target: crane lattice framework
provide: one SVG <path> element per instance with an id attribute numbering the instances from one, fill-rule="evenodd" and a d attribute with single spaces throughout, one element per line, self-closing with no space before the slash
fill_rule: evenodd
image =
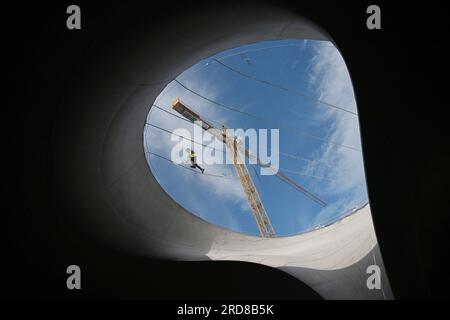
<path id="1" fill-rule="evenodd" d="M 224 129 L 224 133 L 226 140 L 226 144 L 231 153 L 232 160 L 245 194 L 255 220 L 262 238 L 270 238 L 275 236 L 275 232 L 269 217 L 251 176 L 245 163 L 240 160 L 240 155 L 238 146 L 238 142 L 236 138 L 230 139 L 227 133 L 227 129 Z"/>
<path id="2" fill-rule="evenodd" d="M 216 128 L 198 114 L 185 105 L 177 98 L 172 104 L 172 108 L 184 117 L 193 123 L 200 122 L 203 129 L 222 141 L 227 147 L 230 152 L 231 158 L 243 189 L 248 203 L 262 238 L 271 238 L 276 236 L 276 234 L 266 209 L 250 174 L 247 166 L 244 160 L 245 157 L 256 161 L 261 166 L 270 168 L 278 178 L 287 183 L 314 201 L 322 206 L 327 205 L 323 201 L 313 194 L 293 181 L 278 170 L 267 165 L 261 163 L 258 157 L 252 154 L 237 137 L 230 136 L 226 127 Z"/>

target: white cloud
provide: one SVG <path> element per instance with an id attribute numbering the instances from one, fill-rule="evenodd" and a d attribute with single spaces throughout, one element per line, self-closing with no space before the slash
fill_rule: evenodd
<path id="1" fill-rule="evenodd" d="M 191 185 L 198 184 L 200 189 L 187 189 L 186 192 L 198 192 L 198 190 L 205 189 L 217 196 L 218 201 L 230 201 L 240 205 L 243 210 L 249 210 L 245 195 L 238 179 L 232 166 L 223 164 L 217 164 L 209 165 L 202 162 L 201 166 L 205 168 L 205 173 L 209 173 L 219 175 L 224 175 L 224 178 L 210 176 L 192 173 L 188 171 L 174 178 L 182 180 L 179 185 Z M 220 121 L 227 120 L 223 117 L 223 113 L 219 112 L 206 103 L 201 98 L 187 94 L 186 90 L 172 82 L 161 93 L 156 100 L 156 104 L 171 113 L 175 113 L 171 108 L 173 102 L 176 98 L 180 98 L 185 104 L 195 107 L 196 111 L 202 114 L 207 111 L 209 116 Z M 169 158 L 172 147 L 177 143 L 170 140 L 170 134 L 150 126 L 146 126 L 145 130 L 146 144 L 145 149 Z M 147 122 L 168 130 L 172 132 L 177 129 L 182 128 L 186 129 L 191 133 L 191 137 L 194 137 L 192 124 L 172 116 L 154 107 L 147 118 Z M 203 91 L 208 90 L 207 95 L 210 99 L 215 99 L 216 93 L 210 88 L 199 88 L 195 87 L 196 91 Z M 195 144 L 191 146 L 191 142 L 185 141 L 187 143 L 186 147 L 191 147 L 198 153 L 201 152 L 202 146 Z M 209 144 L 201 141 L 197 141 L 200 143 Z M 169 176 L 165 178 L 173 178 L 173 176 Z M 204 134 L 211 137 L 208 133 Z M 200 210 L 197 207 L 195 211 Z M 207 150 L 207 154 L 211 150 Z"/>
<path id="2" fill-rule="evenodd" d="M 330 216 L 348 208 L 349 204 L 359 202 L 366 197 L 366 187 L 362 153 L 354 150 L 333 144 L 324 144 L 314 153 L 314 158 L 320 162 L 328 164 L 330 168 L 321 167 L 313 163 L 308 168 L 309 173 L 317 175 L 324 175 L 333 181 L 326 184 L 316 184 L 317 192 L 340 196 L 338 201 L 324 208 L 316 218 L 317 222 L 325 217 Z M 315 57 L 311 61 L 310 86 L 316 91 L 316 95 L 319 99 L 356 113 L 356 103 L 349 73 L 342 57 L 337 49 L 326 47 L 315 47 Z M 321 112 L 324 120 L 331 124 L 327 133 L 327 140 L 361 149 L 360 136 L 358 117 L 354 115 L 335 108 L 324 106 L 317 104 L 317 112 Z"/>

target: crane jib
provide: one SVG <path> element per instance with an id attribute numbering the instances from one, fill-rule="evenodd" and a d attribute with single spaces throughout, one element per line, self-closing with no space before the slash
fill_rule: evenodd
<path id="1" fill-rule="evenodd" d="M 237 160 L 240 154 L 244 154 L 246 158 L 256 160 L 259 166 L 271 169 L 276 176 L 281 180 L 301 192 L 306 196 L 323 207 L 327 205 L 325 202 L 298 184 L 278 170 L 274 168 L 268 163 L 262 163 L 260 159 L 241 144 L 236 142 L 236 137 L 232 138 L 228 137 L 228 129 L 222 126 L 220 130 L 206 121 L 204 121 L 200 115 L 185 105 L 177 98 L 172 104 L 172 108 L 188 120 L 193 123 L 201 121 L 201 125 L 204 130 L 209 132 L 223 141 L 227 146 L 231 152 L 234 160 L 234 166 L 238 175 L 249 205 L 262 238 L 271 238 L 276 236 L 275 232 L 267 212 L 245 163 L 239 163 Z"/>

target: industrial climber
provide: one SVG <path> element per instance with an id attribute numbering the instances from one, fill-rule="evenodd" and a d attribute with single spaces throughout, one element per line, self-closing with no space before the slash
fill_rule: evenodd
<path id="1" fill-rule="evenodd" d="M 195 152 L 189 148 L 187 148 L 186 151 L 188 153 L 188 157 L 191 163 L 191 168 L 196 168 L 200 169 L 200 170 L 203 174 L 205 169 L 204 169 L 199 166 L 196 161 L 197 156 Z"/>

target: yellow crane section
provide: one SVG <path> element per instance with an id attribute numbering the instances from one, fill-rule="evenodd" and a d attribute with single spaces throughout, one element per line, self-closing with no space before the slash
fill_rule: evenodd
<path id="1" fill-rule="evenodd" d="M 239 179 L 250 208 L 262 238 L 270 238 L 275 236 L 275 232 L 266 209 L 245 163 L 242 159 L 243 159 L 242 153 L 247 154 L 242 147 L 240 142 L 237 141 L 236 137 L 230 137 L 228 134 L 227 128 L 218 129 L 201 118 L 201 116 L 180 102 L 177 98 L 172 105 L 174 110 L 181 114 L 185 118 L 193 122 L 197 121 L 201 121 L 201 125 L 203 129 L 219 139 L 225 144 L 230 152 L 231 158 Z"/>
<path id="2" fill-rule="evenodd" d="M 277 177 L 317 203 L 322 206 L 326 206 L 325 202 L 298 184 L 278 170 L 267 164 L 263 164 L 258 157 L 254 155 L 243 145 L 242 141 L 238 141 L 237 137 L 231 137 L 228 133 L 227 128 L 223 127 L 220 129 L 215 127 L 207 121 L 203 119 L 200 115 L 189 108 L 177 98 L 172 104 L 172 108 L 185 118 L 192 122 L 201 121 L 201 125 L 203 129 L 222 141 L 230 152 L 231 157 L 238 176 L 259 231 L 262 238 L 271 238 L 276 236 L 275 231 L 273 227 L 268 214 L 261 199 L 246 165 L 244 159 L 246 158 L 254 160 L 261 166 L 271 169 Z"/>

